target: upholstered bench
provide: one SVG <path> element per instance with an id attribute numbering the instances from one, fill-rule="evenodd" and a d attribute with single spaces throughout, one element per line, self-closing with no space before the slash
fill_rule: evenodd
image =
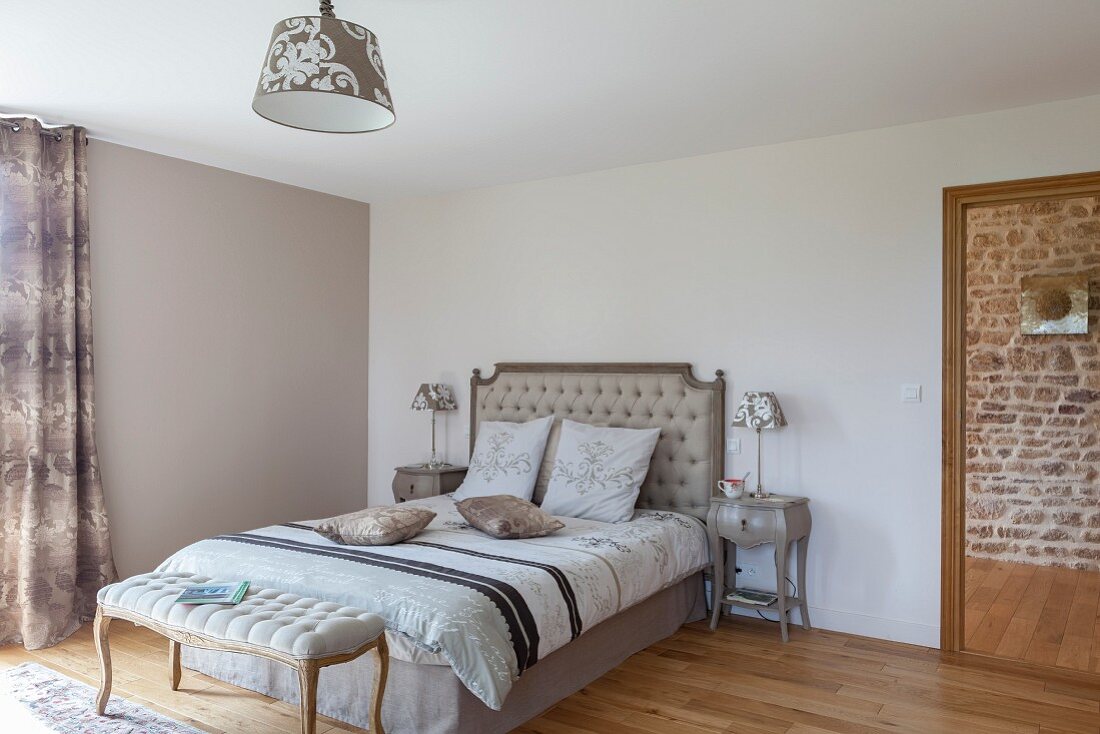
<path id="1" fill-rule="evenodd" d="M 302 734 L 314 734 L 316 723 L 316 690 L 320 668 L 349 661 L 373 649 L 379 657 L 372 688 L 372 712 L 370 730 L 382 734 L 381 709 L 389 660 L 383 619 L 376 614 L 330 602 L 252 586 L 239 604 L 174 604 L 174 599 L 186 586 L 213 582 L 207 576 L 179 573 L 146 573 L 103 588 L 100 592 L 93 632 L 102 670 L 102 683 L 96 703 L 96 713 L 103 715 L 110 694 L 112 673 L 107 631 L 112 619 L 126 619 L 169 638 L 170 688 L 177 691 L 181 676 L 180 645 L 255 655 L 278 661 L 298 670 L 301 698 Z"/>

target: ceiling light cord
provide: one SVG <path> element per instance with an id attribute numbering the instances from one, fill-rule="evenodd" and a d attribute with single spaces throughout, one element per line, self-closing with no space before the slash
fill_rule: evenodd
<path id="1" fill-rule="evenodd" d="M 320 12 L 323 17 L 335 18 L 332 0 L 320 0 Z"/>

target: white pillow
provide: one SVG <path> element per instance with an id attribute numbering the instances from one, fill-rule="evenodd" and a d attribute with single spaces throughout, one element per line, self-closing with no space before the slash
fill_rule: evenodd
<path id="1" fill-rule="evenodd" d="M 553 469 L 541 508 L 548 514 L 615 523 L 630 520 L 660 434 L 660 429 L 632 429 L 601 427 L 564 420 Z"/>
<path id="2" fill-rule="evenodd" d="M 465 479 L 454 495 L 455 501 L 475 497 L 507 494 L 530 501 L 550 429 L 553 422 L 553 415 L 523 423 L 487 421 L 480 424 L 473 452 Z"/>

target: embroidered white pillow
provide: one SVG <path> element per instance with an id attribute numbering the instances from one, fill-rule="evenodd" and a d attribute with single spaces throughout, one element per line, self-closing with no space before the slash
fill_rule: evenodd
<path id="1" fill-rule="evenodd" d="M 565 420 L 562 425 L 557 452 L 546 493 L 541 508 L 551 515 L 566 516 L 613 523 L 631 520 L 640 488 L 648 472 L 650 461 L 660 434 L 660 429 L 632 429 L 601 427 Z"/>
<path id="2" fill-rule="evenodd" d="M 553 415 L 523 423 L 489 421 L 481 422 L 465 479 L 453 496 L 456 501 L 474 497 L 508 494 L 530 501 L 550 429 L 553 422 Z"/>

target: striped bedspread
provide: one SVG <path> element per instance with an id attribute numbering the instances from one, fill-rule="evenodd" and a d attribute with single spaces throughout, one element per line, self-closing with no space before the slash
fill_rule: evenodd
<path id="1" fill-rule="evenodd" d="M 385 617 L 389 629 L 406 637 L 423 650 L 443 655 L 465 686 L 489 707 L 499 710 L 514 681 L 541 658 L 577 638 L 589 628 L 701 569 L 709 562 L 705 530 L 699 521 L 677 513 L 639 511 L 631 522 L 614 525 L 562 517 L 567 527 L 550 537 L 525 540 L 496 540 L 466 525 L 449 495 L 416 501 L 438 513 L 430 526 L 411 541 L 390 547 L 341 546 L 313 532 L 311 523 L 289 523 L 200 541 L 177 552 L 160 566 L 159 571 L 188 571 L 227 581 L 238 580 L 367 609 Z"/>

